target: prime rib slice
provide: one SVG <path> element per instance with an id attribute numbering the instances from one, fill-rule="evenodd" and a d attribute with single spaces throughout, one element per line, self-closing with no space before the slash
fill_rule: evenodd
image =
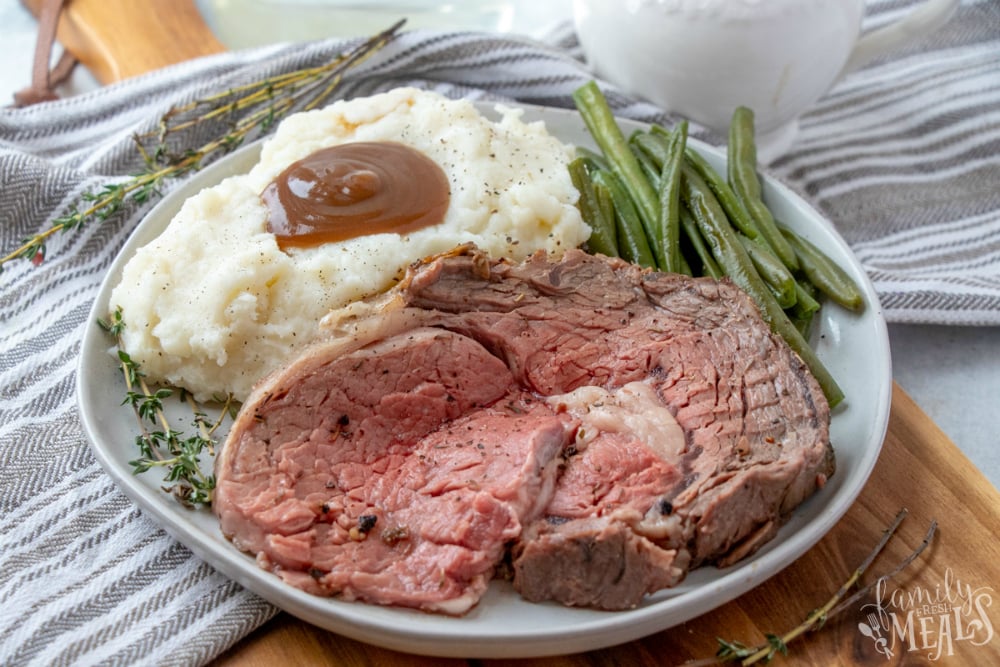
<path id="1" fill-rule="evenodd" d="M 361 339 L 342 339 L 320 346 L 265 382 L 243 406 L 217 462 L 217 486 L 213 504 L 223 531 L 242 550 L 255 554 L 259 563 L 292 584 L 313 593 L 455 614 L 466 612 L 482 595 L 508 543 L 519 536 L 523 522 L 538 516 L 552 493 L 560 454 L 574 431 L 571 420 L 517 389 L 507 368 L 472 339 L 439 329 L 417 328 L 362 345 Z"/>
<path id="2" fill-rule="evenodd" d="M 262 381 L 241 411 L 217 464 L 216 509 L 226 536 L 288 581 L 316 593 L 460 614 L 476 603 L 506 552 L 511 559 L 514 586 L 525 598 L 612 609 L 635 607 L 646 594 L 676 584 L 691 567 L 710 562 L 724 565 L 744 557 L 772 537 L 785 516 L 834 474 L 828 404 L 802 361 L 765 325 L 750 298 L 729 282 L 644 271 L 622 261 L 570 251 L 558 262 L 539 254 L 516 266 L 467 249 L 413 265 L 401 283 L 382 298 L 332 313 L 324 324 L 330 335 L 287 368 Z"/>

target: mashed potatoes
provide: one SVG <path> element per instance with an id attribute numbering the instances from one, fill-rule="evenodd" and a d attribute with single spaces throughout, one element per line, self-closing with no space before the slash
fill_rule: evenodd
<path id="1" fill-rule="evenodd" d="M 126 326 L 122 345 L 153 381 L 185 387 L 201 398 L 229 392 L 242 401 L 259 378 L 281 365 L 314 337 L 319 320 L 330 310 L 390 287 L 410 262 L 469 241 L 494 255 L 521 259 L 540 248 L 557 255 L 584 242 L 590 231 L 575 207 L 577 195 L 566 170 L 572 150 L 548 134 L 541 123 L 525 124 L 516 110 L 500 109 L 502 117 L 496 124 L 482 117 L 472 104 L 413 89 L 400 89 L 373 97 L 342 102 L 287 118 L 264 146 L 259 163 L 246 175 L 234 176 L 188 200 L 160 237 L 138 251 L 125 267 L 121 282 L 111 293 L 111 308 L 121 307 Z M 259 196 L 266 186 L 290 164 L 321 148 L 345 142 L 393 140 L 416 148 L 442 166 L 452 189 L 444 222 L 406 235 L 378 234 L 306 249 L 279 250 L 274 235 L 267 231 L 267 211 Z"/>

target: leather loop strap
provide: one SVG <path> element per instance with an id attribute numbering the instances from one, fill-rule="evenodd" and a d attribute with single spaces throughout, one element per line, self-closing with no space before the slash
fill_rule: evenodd
<path id="1" fill-rule="evenodd" d="M 68 52 L 64 52 L 55 66 L 50 70 L 51 55 L 55 41 L 59 18 L 66 0 L 42 0 L 39 10 L 38 23 L 38 37 L 34 54 L 31 86 L 14 94 L 14 106 L 23 107 L 40 102 L 58 99 L 54 89 L 69 77 L 78 61 Z"/>

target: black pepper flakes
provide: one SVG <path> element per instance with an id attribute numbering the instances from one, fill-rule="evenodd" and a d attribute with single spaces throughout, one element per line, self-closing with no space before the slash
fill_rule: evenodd
<path id="1" fill-rule="evenodd" d="M 357 527 L 360 532 L 365 533 L 370 532 L 377 522 L 377 516 L 375 515 L 366 514 L 359 516 Z"/>

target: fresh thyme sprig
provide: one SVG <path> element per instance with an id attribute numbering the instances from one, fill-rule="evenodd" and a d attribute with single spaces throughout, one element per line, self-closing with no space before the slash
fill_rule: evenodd
<path id="1" fill-rule="evenodd" d="M 766 634 L 766 643 L 755 646 L 748 646 L 740 642 L 717 638 L 719 648 L 714 658 L 685 663 L 687 667 L 697 667 L 735 661 L 739 661 L 741 665 L 751 665 L 762 661 L 767 663 L 779 653 L 787 656 L 789 643 L 807 632 L 819 629 L 830 618 L 846 609 L 869 592 L 879 580 L 894 576 L 917 558 L 931 542 L 938 526 L 933 520 L 922 543 L 888 573 L 859 589 L 845 600 L 846 595 L 857 583 L 888 543 L 907 514 L 907 509 L 901 509 L 890 526 L 885 530 L 879 542 L 863 561 L 825 604 L 809 613 L 801 623 L 785 634 Z"/>
<path id="2" fill-rule="evenodd" d="M 140 433 L 134 440 L 141 456 L 129 462 L 135 474 L 141 474 L 155 468 L 165 469 L 164 480 L 169 485 L 162 488 L 187 507 L 211 504 L 215 483 L 214 475 L 206 475 L 201 468 L 200 461 L 203 454 L 214 456 L 215 446 L 214 434 L 227 414 L 231 416 L 235 408 L 231 397 L 224 399 L 219 418 L 213 422 L 188 392 L 181 391 L 180 399 L 191 407 L 197 434 L 188 437 L 171 427 L 165 414 L 163 401 L 175 394 L 171 388 L 149 388 L 139 366 L 121 347 L 121 337 L 125 327 L 121 309 L 117 308 L 112 315 L 110 321 L 98 320 L 98 324 L 113 337 L 118 345 L 118 357 L 126 386 L 126 397 L 123 403 L 133 407 Z"/>
<path id="3" fill-rule="evenodd" d="M 312 109 L 327 101 L 341 82 L 346 71 L 372 55 L 395 37 L 406 20 L 401 20 L 386 30 L 371 37 L 356 47 L 340 54 L 327 63 L 265 78 L 254 83 L 232 88 L 171 109 L 161 117 L 156 131 L 132 137 L 145 166 L 141 172 L 81 195 L 80 202 L 72 205 L 67 213 L 53 220 L 50 227 L 33 236 L 22 239 L 21 245 L 0 258 L 0 272 L 9 261 L 25 258 L 38 266 L 46 258 L 46 242 L 57 232 L 71 232 L 91 222 L 103 222 L 121 210 L 126 203 L 144 204 L 160 194 L 164 182 L 198 170 L 207 160 L 235 149 L 252 136 L 259 136 L 269 131 L 278 119 L 294 111 Z M 220 124 L 218 135 L 197 147 L 171 150 L 170 143 L 183 145 L 185 136 L 200 127 L 212 122 Z"/>

